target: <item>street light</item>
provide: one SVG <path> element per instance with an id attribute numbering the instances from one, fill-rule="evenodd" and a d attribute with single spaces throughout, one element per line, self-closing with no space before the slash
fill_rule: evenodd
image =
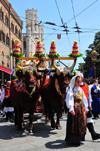
<path id="1" fill-rule="evenodd" d="M 97 59 L 98 54 L 99 55 L 94 48 L 94 47 L 93 45 L 93 50 L 91 52 L 90 57 L 91 55 L 91 59 L 94 63 Z"/>
<path id="2" fill-rule="evenodd" d="M 94 45 L 93 48 L 89 56 L 90 56 L 93 63 L 94 68 L 95 70 L 94 69 L 95 78 L 96 80 L 96 71 L 95 62 L 97 59 L 98 54 L 99 55 L 94 48 Z"/>

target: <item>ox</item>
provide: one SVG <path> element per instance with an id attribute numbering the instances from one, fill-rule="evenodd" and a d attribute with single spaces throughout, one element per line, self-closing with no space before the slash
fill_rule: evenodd
<path id="1" fill-rule="evenodd" d="M 43 79 L 39 88 L 37 81 L 41 78 L 39 75 L 37 75 L 35 71 L 32 73 L 31 73 L 27 71 L 23 74 L 23 72 L 22 71 L 18 71 L 16 74 L 19 79 L 22 78 L 24 78 L 25 82 L 26 92 L 20 92 L 16 90 L 16 81 L 14 80 L 11 82 L 11 86 L 10 97 L 12 104 L 15 108 L 15 125 L 18 125 L 18 127 L 17 127 L 19 130 L 22 129 L 22 121 L 23 113 L 24 111 L 28 113 L 29 113 L 29 132 L 31 133 L 33 130 L 33 123 L 32 125 L 33 114 L 35 110 L 36 103 L 38 100 L 42 86 L 43 86 L 43 82 L 45 81 L 46 73 L 48 71 L 45 71 Z"/>
<path id="2" fill-rule="evenodd" d="M 45 80 L 43 87 L 41 91 L 41 95 L 44 105 L 46 114 L 46 118 L 48 122 L 50 118 L 51 122 L 51 127 L 54 128 L 61 129 L 60 122 L 60 118 L 62 111 L 63 101 L 63 97 L 65 97 L 66 93 L 66 89 L 65 85 L 69 83 L 66 83 L 66 76 L 61 72 L 59 75 L 56 73 L 51 77 Z M 54 112 L 57 113 L 57 120 L 55 124 L 54 117 Z M 69 76 L 68 74 L 67 77 Z"/>

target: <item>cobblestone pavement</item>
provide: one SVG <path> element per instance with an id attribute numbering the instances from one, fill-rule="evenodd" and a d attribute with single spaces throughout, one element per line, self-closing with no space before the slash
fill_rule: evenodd
<path id="1" fill-rule="evenodd" d="M 87 129 L 86 140 L 87 141 L 83 142 L 80 146 L 69 145 L 65 143 L 64 138 L 65 140 L 66 124 L 66 119 L 67 121 L 66 115 L 63 115 L 63 119 L 62 117 L 61 122 L 62 129 L 60 130 L 55 129 L 51 129 L 50 125 L 46 125 L 45 122 L 45 117 L 40 113 L 36 114 L 35 113 L 34 127 L 34 134 L 29 134 L 28 131 L 28 124 L 26 121 L 25 127 L 22 131 L 18 131 L 14 124 L 9 122 L 5 122 L 5 118 L 3 118 L 0 114 L 0 151 L 38 151 L 49 151 L 53 150 L 72 151 L 78 151 L 76 150 L 84 151 L 100 151 L 100 139 L 96 140 L 97 141 L 92 141 L 90 133 L 89 133 Z M 100 119 L 94 121 L 95 123 L 94 125 L 96 132 L 100 132 Z M 27 114 L 25 114 L 25 119 L 27 122 Z"/>

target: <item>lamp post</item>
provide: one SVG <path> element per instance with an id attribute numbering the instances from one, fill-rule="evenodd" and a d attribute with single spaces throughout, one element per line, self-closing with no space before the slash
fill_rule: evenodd
<path id="1" fill-rule="evenodd" d="M 94 76 L 96 80 L 96 71 L 95 62 L 97 59 L 98 54 L 99 55 L 94 48 L 94 45 L 93 48 L 89 56 L 90 56 L 93 63 L 93 66 L 95 70 L 94 71 Z"/>

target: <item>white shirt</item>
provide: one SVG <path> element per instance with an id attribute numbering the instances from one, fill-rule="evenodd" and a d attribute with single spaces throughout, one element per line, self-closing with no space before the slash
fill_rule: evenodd
<path id="1" fill-rule="evenodd" d="M 2 103 L 5 96 L 5 90 L 4 88 L 1 92 L 1 101 Z"/>
<path id="2" fill-rule="evenodd" d="M 85 109 L 89 110 L 88 109 L 88 102 L 85 95 L 83 90 L 79 87 L 80 88 L 74 87 L 74 93 L 73 90 L 70 91 L 70 89 L 68 89 L 66 97 L 66 101 L 65 99 L 67 107 L 69 108 L 69 112 L 72 112 L 70 111 L 74 110 L 74 94 L 75 91 L 79 91 L 79 90 L 83 91 L 83 94 L 82 101 L 85 107 Z"/>
<path id="3" fill-rule="evenodd" d="M 66 95 L 68 93 L 69 87 L 66 87 Z"/>
<path id="4" fill-rule="evenodd" d="M 1 88 L 0 90 L 0 100 L 1 98 Z"/>
<path id="5" fill-rule="evenodd" d="M 90 106 L 92 101 L 91 90 L 92 86 L 88 86 L 89 90 L 88 100 L 89 104 Z"/>

